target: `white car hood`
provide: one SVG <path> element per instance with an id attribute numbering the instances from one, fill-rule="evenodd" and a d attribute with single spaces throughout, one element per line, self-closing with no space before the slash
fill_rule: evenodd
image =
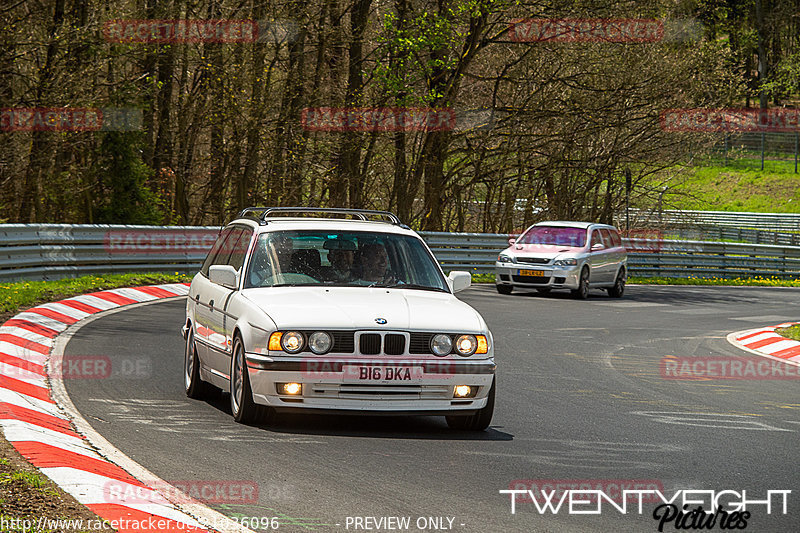
<path id="1" fill-rule="evenodd" d="M 275 323 L 279 329 L 379 329 L 479 333 L 485 331 L 486 327 L 478 312 L 451 294 L 418 290 L 357 287 L 282 287 L 245 289 L 241 294 L 264 311 Z M 376 318 L 386 319 L 386 325 L 378 325 Z"/>

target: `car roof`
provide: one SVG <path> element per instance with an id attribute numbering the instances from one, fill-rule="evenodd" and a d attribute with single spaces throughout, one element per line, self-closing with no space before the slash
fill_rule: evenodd
<path id="1" fill-rule="evenodd" d="M 314 230 L 333 231 L 346 231 L 380 233 L 419 236 L 416 232 L 406 227 L 382 221 L 338 219 L 333 218 L 287 217 L 268 218 L 265 220 L 266 224 L 262 224 L 251 218 L 238 218 L 230 222 L 226 227 L 233 224 L 246 225 L 254 229 L 257 234 L 279 231 Z"/>
<path id="2" fill-rule="evenodd" d="M 565 227 L 571 227 L 585 229 L 597 227 L 597 228 L 618 229 L 611 225 L 591 222 L 579 221 L 544 221 L 535 224 L 532 226 L 542 226 Z"/>

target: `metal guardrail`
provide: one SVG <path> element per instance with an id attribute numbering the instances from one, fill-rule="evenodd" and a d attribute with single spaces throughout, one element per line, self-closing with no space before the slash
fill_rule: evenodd
<path id="1" fill-rule="evenodd" d="M 93 273 L 161 271 L 166 272 L 197 272 L 219 230 L 219 227 L 87 225 L 0 225 L 0 281 L 29 280 L 48 280 Z M 705 277 L 776 276 L 780 278 L 800 278 L 800 247 L 792 246 L 677 240 L 624 239 L 629 251 L 629 274 L 638 276 Z M 497 234 L 420 232 L 445 270 L 466 270 L 476 273 L 492 273 L 497 253 L 508 246 L 509 235 Z"/>
<path id="2" fill-rule="evenodd" d="M 791 246 L 800 246 L 800 233 L 788 233 L 756 229 L 749 229 L 737 227 L 717 226 L 681 226 L 663 230 L 664 234 L 677 237 L 684 240 L 719 241 L 724 241 L 744 243 L 784 245 Z"/>
<path id="3" fill-rule="evenodd" d="M 175 226 L 163 227 L 155 226 L 93 225 L 36 224 L 32 225 L 2 224 L 0 228 L 0 281 L 25 280 L 49 280 L 81 275 L 120 272 L 197 272 L 219 232 L 219 227 Z"/>
<path id="4" fill-rule="evenodd" d="M 726 278 L 745 277 L 778 277 L 782 279 L 800 278 L 800 247 L 699 241 L 672 240 L 622 239 L 628 251 L 629 275 L 648 277 L 714 277 Z M 438 233 L 420 232 L 445 270 L 461 269 L 479 273 L 493 272 L 495 259 L 499 251 L 508 246 L 509 235 L 453 233 Z"/>
<path id="5" fill-rule="evenodd" d="M 747 212 L 671 210 L 656 211 L 636 209 L 630 209 L 631 220 L 654 227 L 697 226 L 703 226 L 743 228 L 763 230 L 775 232 L 800 232 L 800 214 L 790 213 L 755 213 Z"/>

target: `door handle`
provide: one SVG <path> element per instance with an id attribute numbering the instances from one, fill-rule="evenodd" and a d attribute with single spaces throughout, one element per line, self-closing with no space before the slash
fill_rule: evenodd
<path id="1" fill-rule="evenodd" d="M 200 296 L 201 295 L 197 294 L 196 293 L 195 300 L 199 302 L 200 298 Z"/>
<path id="2" fill-rule="evenodd" d="M 209 303 L 209 307 L 210 307 L 212 312 L 213 312 L 214 304 L 214 300 L 210 300 Z"/>

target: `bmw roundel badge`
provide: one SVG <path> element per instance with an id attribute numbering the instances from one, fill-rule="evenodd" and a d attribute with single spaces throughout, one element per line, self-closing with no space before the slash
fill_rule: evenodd
<path id="1" fill-rule="evenodd" d="M 381 317 L 377 318 L 376 317 L 375 322 L 378 324 L 383 325 L 387 323 L 387 320 L 384 318 L 379 318 Z"/>

